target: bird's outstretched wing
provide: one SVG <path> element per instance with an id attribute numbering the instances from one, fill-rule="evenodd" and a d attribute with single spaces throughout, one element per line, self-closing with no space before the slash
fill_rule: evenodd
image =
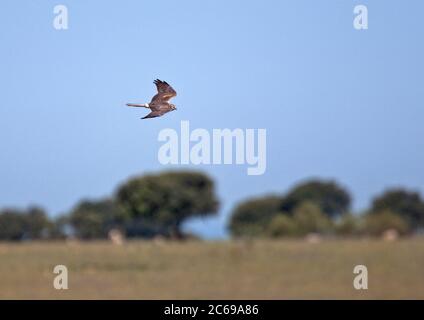
<path id="1" fill-rule="evenodd" d="M 162 112 L 158 111 L 153 111 L 149 113 L 149 114 L 142 118 L 141 119 L 153 118 L 162 116 L 163 114 Z"/>
<path id="2" fill-rule="evenodd" d="M 178 94 L 176 92 L 167 82 L 156 79 L 154 82 L 157 88 L 158 93 L 152 98 L 151 102 L 167 102 Z"/>

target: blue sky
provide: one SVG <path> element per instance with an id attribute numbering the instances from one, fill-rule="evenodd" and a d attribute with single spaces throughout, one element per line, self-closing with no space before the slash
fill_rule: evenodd
<path id="1" fill-rule="evenodd" d="M 391 186 L 403 186 L 423 192 L 424 188 L 424 61 L 424 3 L 420 1 L 298 1 L 119 1 L 7 1 L 0 4 L 0 85 L 1 89 L 0 112 L 0 206 L 24 207 L 30 204 L 39 204 L 55 215 L 66 212 L 81 198 L 99 198 L 113 193 L 116 187 L 130 176 L 168 168 L 157 162 L 158 134 L 162 128 L 179 128 L 181 120 L 189 120 L 191 128 L 267 128 L 267 172 L 261 176 L 247 176 L 245 167 L 226 165 L 197 167 L 215 178 L 222 207 L 218 217 L 190 222 L 188 228 L 212 238 L 223 237 L 229 212 L 238 201 L 253 195 L 287 191 L 292 185 L 309 177 L 334 178 L 351 190 L 356 211 L 366 207 L 372 197 Z M 145 110 L 124 108 L 125 102 L 146 102 L 155 91 L 152 82 L 156 77 L 170 82 L 179 93 L 174 102 L 179 110 L 162 118 L 145 121 L 139 120 Z M 67 5 L 69 12 L 69 30 L 59 32 L 53 28 L 53 7 L 58 4 Z M 369 29 L 361 32 L 353 28 L 353 7 L 358 4 L 367 4 L 369 12 Z"/>

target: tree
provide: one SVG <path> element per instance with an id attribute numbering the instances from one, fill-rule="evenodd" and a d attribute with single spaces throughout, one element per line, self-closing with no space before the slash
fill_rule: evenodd
<path id="1" fill-rule="evenodd" d="M 424 226 L 424 203 L 419 193 L 401 189 L 389 189 L 379 196 L 375 198 L 372 203 L 371 213 L 377 214 L 378 213 L 385 210 L 389 210 L 393 213 L 402 216 L 410 225 L 414 229 Z"/>
<path id="2" fill-rule="evenodd" d="M 304 202 L 294 209 L 293 218 L 295 224 L 297 228 L 300 235 L 305 235 L 309 233 L 326 233 L 332 230 L 332 222 L 328 216 L 324 214 L 320 207 L 316 204 L 312 202 Z"/>
<path id="3" fill-rule="evenodd" d="M 71 212 L 68 218 L 69 223 L 73 229 L 77 237 L 84 239 L 106 238 L 110 229 L 118 226 L 122 226 L 125 220 L 124 216 L 117 206 L 115 201 L 111 199 L 96 200 L 98 201 L 90 200 L 84 200 L 77 205 Z"/>
<path id="4" fill-rule="evenodd" d="M 219 207 L 219 203 L 215 194 L 214 184 L 213 180 L 203 173 L 192 171 L 170 171 L 158 174 L 151 174 L 134 178 L 125 183 L 118 188 L 117 195 L 117 199 L 119 204 L 132 220 L 139 221 L 146 225 L 155 226 L 159 229 L 166 229 L 166 235 L 171 236 L 182 237 L 181 226 L 187 218 L 198 216 L 204 216 L 216 213 Z"/>
<path id="5" fill-rule="evenodd" d="M 269 236 L 274 238 L 277 237 L 287 237 L 294 236 L 298 235 L 299 231 L 298 227 L 296 223 L 292 217 L 286 214 L 279 214 L 274 216 L 270 222 L 267 228 L 267 232 Z"/>
<path id="6" fill-rule="evenodd" d="M 356 216 L 350 213 L 347 213 L 342 215 L 335 225 L 335 230 L 338 235 L 345 236 L 357 236 L 362 234 L 363 233 L 364 225 L 364 220 L 363 215 L 356 215 Z"/>
<path id="7" fill-rule="evenodd" d="M 0 239 L 3 240 L 17 241 L 23 239 L 25 232 L 25 221 L 23 212 L 19 210 L 13 209 L 5 209 L 0 212 Z"/>
<path id="8" fill-rule="evenodd" d="M 330 217 L 334 217 L 342 214 L 349 210 L 351 198 L 348 192 L 334 181 L 328 181 L 310 180 L 294 187 L 283 199 L 281 207 L 281 211 L 293 212 L 294 208 L 298 206 L 305 201 L 312 202 L 319 206 L 324 213 Z"/>
<path id="9" fill-rule="evenodd" d="M 394 213 L 389 210 L 385 210 L 377 213 L 367 214 L 365 220 L 365 229 L 368 234 L 378 236 L 382 235 L 386 231 L 390 229 L 394 229 L 401 235 L 408 233 L 409 227 L 407 221 L 398 214 Z"/>
<path id="10" fill-rule="evenodd" d="M 37 207 L 31 207 L 27 210 L 11 209 L 5 209 L 0 212 L 0 239 L 5 240 L 16 241 L 24 239 L 32 239 L 34 240 L 49 237 L 49 230 L 51 223 L 44 210 Z"/>
<path id="11" fill-rule="evenodd" d="M 43 209 L 36 207 L 30 207 L 24 216 L 25 230 L 25 236 L 30 239 L 37 239 L 46 238 L 50 236 L 50 231 L 52 224 L 48 217 L 46 213 Z"/>
<path id="12" fill-rule="evenodd" d="M 67 231 L 69 224 L 69 216 L 65 215 L 62 215 L 57 217 L 50 222 L 49 234 L 49 238 L 52 239 L 65 239 L 68 233 Z"/>
<path id="13" fill-rule="evenodd" d="M 229 227 L 230 232 L 234 236 L 253 236 L 262 235 L 265 233 L 272 218 L 277 215 L 281 206 L 281 198 L 277 196 L 263 196 L 265 197 L 255 198 L 239 203 L 232 212 Z"/>

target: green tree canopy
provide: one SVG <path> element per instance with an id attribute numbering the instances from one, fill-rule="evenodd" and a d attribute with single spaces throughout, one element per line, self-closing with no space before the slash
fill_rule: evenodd
<path id="1" fill-rule="evenodd" d="M 333 229 L 333 224 L 331 220 L 327 215 L 323 213 L 319 206 L 312 202 L 303 202 L 295 208 L 292 215 L 284 214 L 280 213 L 273 217 L 268 226 L 267 233 L 272 237 L 302 236 L 312 233 L 318 233 L 323 234 L 331 232 Z"/>
<path id="2" fill-rule="evenodd" d="M 255 198 L 242 202 L 236 206 L 231 215 L 231 218 L 229 226 L 230 231 L 233 236 L 253 236 L 262 235 L 268 227 L 268 225 L 273 217 L 277 214 L 281 206 L 281 197 L 275 196 L 263 196 L 265 197 Z"/>
<path id="3" fill-rule="evenodd" d="M 406 220 L 399 215 L 394 213 L 389 210 L 383 210 L 373 214 L 367 214 L 365 217 L 365 230 L 367 234 L 378 236 L 382 235 L 386 231 L 390 229 L 394 229 L 400 234 L 406 234 L 409 230 L 409 226 Z"/>
<path id="4" fill-rule="evenodd" d="M 293 210 L 303 202 L 312 202 L 319 206 L 322 211 L 330 217 L 334 217 L 345 213 L 350 207 L 351 198 L 347 190 L 346 190 L 335 182 L 331 181 L 310 180 L 296 186 L 284 197 L 282 202 L 281 211 L 293 212 Z"/>
<path id="5" fill-rule="evenodd" d="M 402 189 L 389 189 L 372 201 L 371 213 L 378 213 L 385 210 L 389 210 L 394 213 L 402 216 L 410 225 L 414 229 L 424 226 L 424 203 L 419 193 Z"/>
<path id="6" fill-rule="evenodd" d="M 298 226 L 292 217 L 286 214 L 278 214 L 272 218 L 267 228 L 267 233 L 270 237 L 274 238 L 279 237 L 284 237 L 299 236 L 299 230 Z"/>
<path id="7" fill-rule="evenodd" d="M 25 231 L 25 222 L 24 215 L 21 211 L 13 209 L 5 209 L 0 212 L 0 240 L 10 240 L 15 241 L 20 240 L 24 237 Z"/>
<path id="8" fill-rule="evenodd" d="M 50 236 L 50 232 L 52 227 L 52 223 L 44 210 L 38 207 L 30 207 L 24 215 L 25 227 L 25 237 L 32 239 L 37 239 L 46 238 Z"/>
<path id="9" fill-rule="evenodd" d="M 326 233 L 332 230 L 333 225 L 330 219 L 321 209 L 318 205 L 313 202 L 309 202 L 305 201 L 295 208 L 293 214 L 293 219 L 298 230 L 299 235 L 305 235 L 309 233 Z"/>
<path id="10" fill-rule="evenodd" d="M 123 209 L 132 219 L 137 220 L 141 219 L 148 224 L 156 224 L 163 227 L 168 231 L 169 235 L 181 236 L 181 231 L 180 229 L 182 222 L 191 217 L 209 215 L 217 212 L 219 205 L 215 191 L 214 183 L 212 179 L 203 173 L 192 171 L 171 171 L 157 174 L 151 174 L 131 179 L 127 182 L 120 186 L 117 192 L 117 199 L 120 205 Z"/>
<path id="11" fill-rule="evenodd" d="M 15 241 L 25 239 L 39 239 L 48 237 L 51 225 L 51 223 L 47 215 L 43 209 L 36 207 L 31 207 L 27 210 L 13 209 L 5 209 L 0 212 L 0 240 L 8 240 Z"/>
<path id="12" fill-rule="evenodd" d="M 69 213 L 68 221 L 77 237 L 83 239 L 106 238 L 111 228 L 122 226 L 125 220 L 123 213 L 119 209 L 114 200 L 110 199 L 104 199 L 100 200 L 83 200 Z"/>
<path id="13" fill-rule="evenodd" d="M 347 236 L 358 236 L 362 234 L 364 230 L 364 216 L 363 214 L 359 215 L 354 215 L 350 213 L 344 213 L 336 222 L 334 226 L 335 227 L 335 231 L 338 235 Z"/>

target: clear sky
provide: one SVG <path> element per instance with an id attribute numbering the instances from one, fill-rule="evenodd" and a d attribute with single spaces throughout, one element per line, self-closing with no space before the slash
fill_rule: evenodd
<path id="1" fill-rule="evenodd" d="M 0 169 L 0 206 L 26 207 L 30 204 L 39 204 L 55 215 L 66 212 L 81 198 L 99 198 L 113 193 L 118 185 L 133 175 L 165 169 L 157 160 L 159 130 L 166 128 L 179 129 L 181 120 L 189 120 L 192 128 L 267 128 L 267 172 L 261 176 L 246 176 L 246 167 L 230 165 L 198 167 L 211 175 L 216 181 L 222 208 L 217 218 L 194 221 L 187 227 L 208 237 L 224 236 L 229 212 L 237 202 L 253 195 L 287 191 L 292 185 L 309 177 L 334 178 L 351 191 L 356 211 L 366 207 L 372 197 L 391 186 L 403 186 L 424 192 L 424 2 L 420 0 L 402 2 L 385 0 L 235 1 L 35 1 L 7 0 L 0 3 L 0 136 L 1 146 Z M 140 120 L 147 110 L 125 108 L 126 102 L 148 102 L 155 89 L 152 82 L 156 78 L 166 80 L 179 92 L 174 102 L 179 109 L 159 119 Z M 361 32 L 353 28 L 353 7 L 358 4 L 367 4 L 369 12 L 369 29 Z M 67 5 L 69 12 L 69 29 L 60 31 L 53 29 L 53 7 L 58 4 Z"/>

